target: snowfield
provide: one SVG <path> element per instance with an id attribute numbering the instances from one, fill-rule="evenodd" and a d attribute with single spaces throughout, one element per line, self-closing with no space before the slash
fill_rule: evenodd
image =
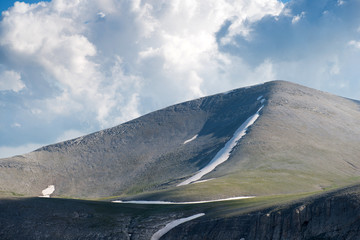
<path id="1" fill-rule="evenodd" d="M 167 224 L 166 225 L 166 226 L 155 233 L 151 238 L 151 240 L 157 240 L 161 238 L 162 236 L 175 227 L 185 222 L 187 222 L 205 215 L 204 213 L 201 213 L 185 218 L 178 219 L 171 222 Z"/>
<path id="2" fill-rule="evenodd" d="M 225 145 L 207 165 L 196 173 L 195 175 L 191 177 L 177 185 L 177 186 L 181 186 L 189 184 L 194 182 L 200 179 L 205 175 L 212 171 L 219 165 L 226 161 L 230 156 L 230 154 L 232 150 L 236 145 L 239 140 L 245 135 L 248 128 L 249 127 L 257 120 L 260 115 L 259 113 L 264 106 L 263 104 L 257 111 L 254 115 L 250 116 L 236 131 L 233 136 Z M 257 99 L 259 99 L 263 96 L 261 96 Z"/>

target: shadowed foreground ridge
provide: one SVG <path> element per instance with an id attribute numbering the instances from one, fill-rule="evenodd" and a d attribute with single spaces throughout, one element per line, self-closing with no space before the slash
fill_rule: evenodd
<path id="1" fill-rule="evenodd" d="M 29 199 L 14 199 L 0 200 L 0 239 L 128 239 L 139 240 L 148 239 L 171 218 L 179 218 L 184 215 L 180 210 L 173 207 L 160 212 L 157 206 L 131 205 L 124 206 L 108 203 L 73 200 L 33 198 Z M 357 239 L 360 234 L 360 186 L 355 186 L 288 204 L 283 204 L 238 214 L 234 216 L 225 217 L 214 214 L 179 225 L 163 236 L 161 239 L 206 239 L 212 240 L 225 239 L 229 240 L 234 239 L 296 239 Z M 217 205 L 201 205 L 196 207 L 197 211 L 209 212 L 224 211 L 224 207 Z M 193 214 L 195 209 L 186 209 L 188 215 Z M 232 205 L 231 212 L 240 210 Z M 231 211 L 228 207 L 226 211 Z"/>
<path id="2" fill-rule="evenodd" d="M 163 239 L 179 239 L 178 235 L 183 239 L 277 239 L 334 239 L 359 239 L 360 233 L 360 187 L 357 186 L 326 194 L 319 197 L 310 198 L 296 203 L 271 207 L 233 217 L 209 219 L 195 222 L 189 222 L 181 225 L 169 232 Z"/>

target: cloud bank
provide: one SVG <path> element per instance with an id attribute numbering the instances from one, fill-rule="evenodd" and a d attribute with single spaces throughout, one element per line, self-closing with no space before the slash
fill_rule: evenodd
<path id="1" fill-rule="evenodd" d="M 359 60 L 360 22 L 356 11 L 360 6 L 359 1 L 302 0 L 292 1 L 285 4 L 276 0 L 214 0 L 206 1 L 184 0 L 138 0 L 134 1 L 118 0 L 54 0 L 32 4 L 16 2 L 13 7 L 2 13 L 0 25 L 0 136 L 0 148 L 7 149 L 7 153 L 0 156 L 9 155 L 12 148 L 16 154 L 21 147 L 48 143 L 110 127 L 162 107 L 201 96 L 274 79 L 285 79 L 350 97 L 359 98 L 358 69 L 355 62 Z"/>

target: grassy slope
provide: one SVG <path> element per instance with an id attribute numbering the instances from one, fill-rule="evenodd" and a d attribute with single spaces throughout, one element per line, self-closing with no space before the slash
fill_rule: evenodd
<path id="1" fill-rule="evenodd" d="M 187 185 L 183 187 L 173 188 L 163 191 L 139 195 L 132 198 L 142 198 L 170 200 L 193 200 L 212 199 L 248 195 L 261 196 L 279 194 L 292 194 L 319 191 L 323 189 L 348 185 L 360 181 L 360 149 L 358 145 L 360 141 L 360 117 L 359 104 L 353 101 L 304 87 L 282 82 L 273 85 L 269 95 L 265 96 L 267 103 L 260 117 L 247 134 L 234 149 L 229 160 L 216 168 L 215 171 L 205 176 L 204 179 L 214 179 L 207 182 Z"/>

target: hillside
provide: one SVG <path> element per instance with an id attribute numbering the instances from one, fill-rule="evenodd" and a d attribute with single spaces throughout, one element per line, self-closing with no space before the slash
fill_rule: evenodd
<path id="1" fill-rule="evenodd" d="M 360 185 L 342 189 L 306 198 L 302 196 L 262 198 L 193 205 L 157 205 L 117 204 L 102 202 L 63 199 L 21 198 L 0 199 L 0 239 L 104 239 L 139 240 L 150 239 L 168 224 L 177 220 L 202 213 L 205 215 L 179 225 L 163 235 L 159 240 L 184 239 L 205 239 L 212 240 L 225 239 L 229 240 L 250 239 L 289 239 L 293 240 L 316 239 L 357 239 L 360 234 L 359 222 L 360 206 Z"/>
<path id="2" fill-rule="evenodd" d="M 120 125 L 78 138 L 44 147 L 28 154 L 0 160 L 0 239 L 152 239 L 355 239 L 359 236 L 360 176 L 360 102 L 347 99 L 284 81 L 274 81 L 263 84 L 222 93 L 167 107 Z M 36 196 L 51 197 L 47 200 Z"/>
<path id="3" fill-rule="evenodd" d="M 360 141 L 360 106 L 358 102 L 284 81 L 274 81 L 263 84 L 206 97 L 168 107 L 151 113 L 118 126 L 75 139 L 43 147 L 31 153 L 0 160 L 0 191 L 5 195 L 39 196 L 48 185 L 55 185 L 55 190 L 51 196 L 91 199 L 114 197 L 124 199 L 132 199 L 173 200 L 182 201 L 214 199 L 241 196 L 257 196 L 318 191 L 332 187 L 346 185 L 360 180 L 360 149 L 358 145 Z M 225 153 L 222 163 L 211 168 L 196 180 L 187 180 L 210 163 L 217 162 L 216 157 L 219 152 Z M 236 141 L 234 134 L 243 135 Z M 226 146 L 229 151 L 226 156 Z"/>

